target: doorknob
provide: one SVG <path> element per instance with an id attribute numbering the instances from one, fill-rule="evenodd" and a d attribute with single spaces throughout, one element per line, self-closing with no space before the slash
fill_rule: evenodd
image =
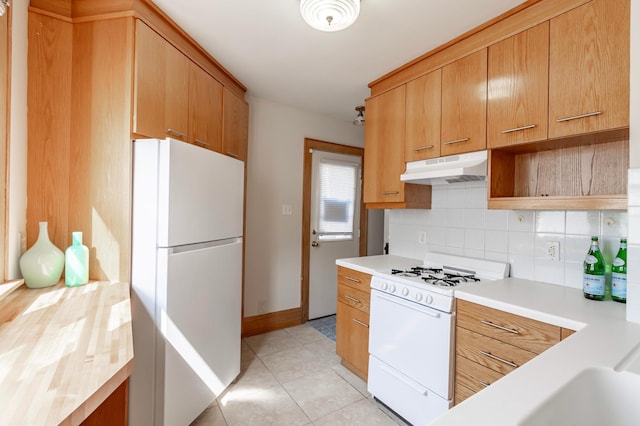
<path id="1" fill-rule="evenodd" d="M 313 246 L 311 247 L 318 247 L 319 245 L 320 244 L 316 241 L 312 241 L 311 245 Z"/>

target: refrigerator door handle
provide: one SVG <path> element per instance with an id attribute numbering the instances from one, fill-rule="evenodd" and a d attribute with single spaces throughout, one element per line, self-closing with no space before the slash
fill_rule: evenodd
<path id="1" fill-rule="evenodd" d="M 215 247 L 219 247 L 229 245 L 238 244 L 242 243 L 242 237 L 234 237 L 236 238 L 231 238 L 200 243 L 190 244 L 171 247 L 167 247 L 169 255 L 205 249 Z"/>

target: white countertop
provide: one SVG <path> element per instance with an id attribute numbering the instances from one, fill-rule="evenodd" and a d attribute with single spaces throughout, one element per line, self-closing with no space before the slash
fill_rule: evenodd
<path id="1" fill-rule="evenodd" d="M 640 325 L 626 321 L 626 305 L 611 301 L 594 301 L 583 298 L 582 290 L 517 278 L 508 278 L 503 280 L 488 282 L 456 291 L 456 297 L 462 299 L 573 330 L 577 332 L 491 385 L 450 410 L 431 424 L 441 426 L 465 426 L 477 424 L 515 425 L 521 422 L 551 395 L 583 370 L 592 367 L 615 368 L 640 374 Z M 342 259 L 336 264 L 369 273 L 390 268 L 389 263 L 410 260 L 395 256 L 373 256 L 364 258 Z"/>
<path id="2" fill-rule="evenodd" d="M 626 305 L 611 301 L 594 301 L 584 298 L 581 290 L 516 278 L 509 278 L 458 291 L 455 297 L 578 331 L 574 334 L 452 409 L 435 421 L 432 425 L 465 425 L 490 423 L 494 425 L 516 425 L 532 412 L 553 393 L 586 368 L 600 367 L 613 369 L 618 366 L 625 370 L 640 374 L 639 361 L 627 363 L 625 359 L 640 343 L 640 325 L 627 322 L 625 318 Z"/>
<path id="3" fill-rule="evenodd" d="M 372 256 L 349 258 L 335 260 L 337 265 L 342 266 L 365 273 L 372 274 L 378 271 L 388 271 L 392 268 L 407 268 L 413 266 L 420 265 L 424 262 L 421 260 L 408 258 L 392 255 L 375 255 L 377 256 Z"/>

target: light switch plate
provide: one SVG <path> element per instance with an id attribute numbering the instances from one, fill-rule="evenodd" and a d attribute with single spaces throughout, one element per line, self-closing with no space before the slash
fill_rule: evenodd
<path id="1" fill-rule="evenodd" d="M 282 205 L 282 215 L 292 215 L 292 205 Z"/>

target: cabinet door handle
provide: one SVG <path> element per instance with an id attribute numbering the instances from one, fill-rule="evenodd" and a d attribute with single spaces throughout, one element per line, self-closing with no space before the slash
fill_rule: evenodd
<path id="1" fill-rule="evenodd" d="M 519 334 L 519 331 L 515 329 L 510 328 L 498 325 L 490 321 L 482 320 L 480 320 L 481 323 L 509 332 L 515 334 Z"/>
<path id="2" fill-rule="evenodd" d="M 392 195 L 399 194 L 399 191 L 383 191 L 382 195 Z"/>
<path id="3" fill-rule="evenodd" d="M 469 141 L 469 138 L 467 137 L 459 139 L 443 142 L 444 145 L 446 145 L 458 143 Z"/>
<path id="4" fill-rule="evenodd" d="M 490 352 L 480 351 L 480 355 L 481 354 L 492 359 L 503 363 L 515 368 L 518 368 L 518 365 L 511 361 L 508 361 L 492 354 Z"/>
<path id="5" fill-rule="evenodd" d="M 530 124 L 532 125 L 528 125 L 520 127 L 510 129 L 502 130 L 501 133 L 503 134 L 515 132 L 530 129 L 534 128 L 537 126 L 534 124 Z"/>
<path id="6" fill-rule="evenodd" d="M 487 387 L 491 384 L 481 381 L 477 382 L 482 386 L 486 388 Z"/>
<path id="7" fill-rule="evenodd" d="M 361 280 L 359 279 L 348 276 L 345 276 L 345 280 L 346 279 L 353 282 L 360 283 L 361 283 Z"/>
<path id="8" fill-rule="evenodd" d="M 361 301 L 360 300 L 349 295 L 345 295 L 344 297 L 348 300 L 349 300 L 355 303 L 361 303 Z"/>
<path id="9" fill-rule="evenodd" d="M 212 146 L 210 144 L 197 138 L 194 141 L 196 144 L 208 147 Z"/>
<path id="10" fill-rule="evenodd" d="M 369 328 L 369 325 L 355 318 L 353 318 L 353 321 L 358 324 L 367 328 Z"/>
<path id="11" fill-rule="evenodd" d="M 602 114 L 602 112 L 601 111 L 598 111 L 594 112 L 583 114 L 557 119 L 556 122 L 564 122 L 573 120 L 578 119 L 594 116 Z"/>
<path id="12" fill-rule="evenodd" d="M 167 132 L 169 134 L 184 138 L 188 138 L 186 134 L 176 130 L 169 128 L 168 127 Z"/>
<path id="13" fill-rule="evenodd" d="M 235 158 L 239 158 L 239 155 L 228 151 L 226 153 L 227 155 L 232 157 Z"/>
<path id="14" fill-rule="evenodd" d="M 416 152 L 420 151 L 434 148 L 434 146 L 432 145 L 428 145 L 426 146 L 418 147 L 413 149 L 414 152 Z"/>

